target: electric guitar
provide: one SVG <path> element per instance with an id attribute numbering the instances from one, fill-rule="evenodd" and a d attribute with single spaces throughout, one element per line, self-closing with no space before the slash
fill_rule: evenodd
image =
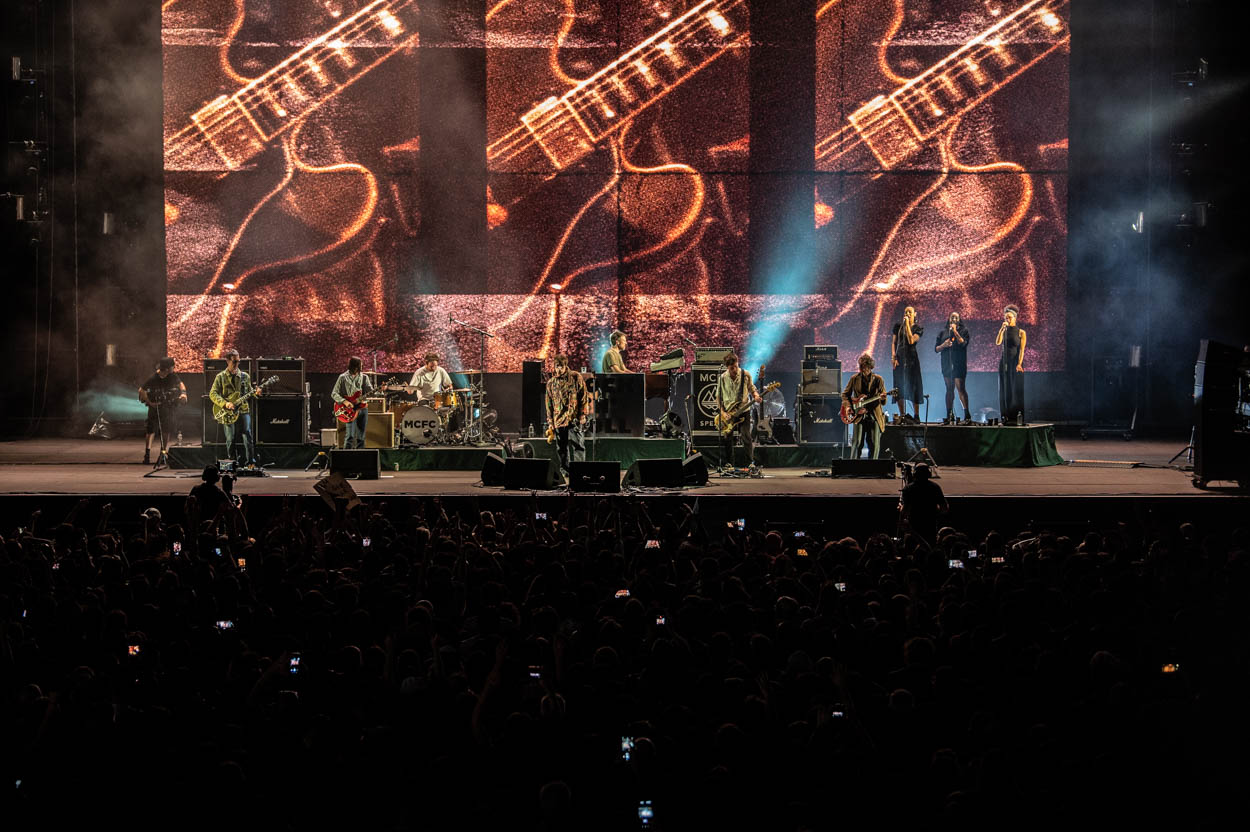
<path id="1" fill-rule="evenodd" d="M 843 403 L 840 412 L 841 421 L 845 424 L 856 424 L 863 420 L 868 412 L 868 408 L 877 403 L 883 401 L 889 397 L 898 395 L 899 389 L 895 388 L 877 396 L 869 397 L 865 394 L 854 398 L 850 404 Z"/>
<path id="2" fill-rule="evenodd" d="M 266 388 L 279 380 L 278 375 L 273 375 L 258 384 L 254 385 L 251 391 L 243 396 L 238 393 L 231 394 L 227 401 L 235 405 L 233 409 L 227 409 L 214 402 L 213 417 L 218 424 L 228 425 L 236 423 L 240 414 L 239 406 L 260 394 Z"/>
<path id="3" fill-rule="evenodd" d="M 753 398 L 748 398 L 744 401 L 738 402 L 730 410 L 718 413 L 715 419 L 715 425 L 723 436 L 727 436 L 747 417 L 754 402 Z M 762 396 L 780 387 L 781 383 L 777 381 L 764 386 L 758 393 Z"/>
<path id="4" fill-rule="evenodd" d="M 364 393 L 363 389 L 346 397 L 344 402 L 336 402 L 333 409 L 334 416 L 340 423 L 350 423 L 355 421 L 362 411 L 366 409 L 367 405 L 361 398 Z"/>

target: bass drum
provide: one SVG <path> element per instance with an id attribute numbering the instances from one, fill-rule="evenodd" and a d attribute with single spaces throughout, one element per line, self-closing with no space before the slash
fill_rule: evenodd
<path id="1" fill-rule="evenodd" d="M 415 445 L 427 445 L 441 440 L 443 429 L 441 421 L 434 410 L 424 405 L 412 404 L 405 408 L 397 415 L 396 428 L 404 442 Z"/>

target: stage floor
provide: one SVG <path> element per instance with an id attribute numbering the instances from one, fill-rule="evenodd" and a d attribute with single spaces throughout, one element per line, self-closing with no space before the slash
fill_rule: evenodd
<path id="1" fill-rule="evenodd" d="M 1065 461 L 1080 460 L 1137 463 L 1136 467 L 1103 465 L 1061 465 L 1039 468 L 939 467 L 939 481 L 948 497 L 1186 497 L 1212 499 L 1239 493 L 1231 488 L 1195 489 L 1188 473 L 1166 464 L 1186 440 L 1099 440 L 1059 439 L 1056 446 Z M 198 481 L 198 470 L 165 470 L 146 477 L 152 467 L 142 464 L 142 441 L 121 439 L 112 440 L 41 439 L 0 443 L 0 495 L 83 494 L 183 495 Z M 767 469 L 762 479 L 713 478 L 706 487 L 686 490 L 690 494 L 745 497 L 824 496 L 896 496 L 900 482 L 894 479 L 837 479 L 803 476 L 810 468 Z M 462 496 L 504 492 L 499 488 L 482 489 L 477 471 L 383 472 L 381 480 L 352 482 L 359 494 Z M 318 473 L 295 470 L 272 470 L 267 478 L 242 478 L 236 486 L 237 493 L 256 495 L 310 494 Z"/>

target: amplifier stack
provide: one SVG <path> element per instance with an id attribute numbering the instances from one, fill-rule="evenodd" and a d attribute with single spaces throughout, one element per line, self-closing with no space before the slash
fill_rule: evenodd
<path id="1" fill-rule="evenodd" d="M 804 349 L 799 390 L 796 402 L 797 440 L 800 445 L 833 445 L 843 443 L 846 438 L 846 429 L 840 418 L 842 383 L 841 365 L 837 345 L 806 345 Z"/>

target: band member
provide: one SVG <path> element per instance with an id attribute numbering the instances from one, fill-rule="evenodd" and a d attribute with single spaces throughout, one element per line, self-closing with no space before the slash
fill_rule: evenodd
<path id="1" fill-rule="evenodd" d="M 1023 421 L 1024 399 L 1023 372 L 1023 363 L 1027 341 L 1026 332 L 1018 326 L 1018 307 L 1009 304 L 1004 310 L 1004 319 L 996 338 L 995 344 L 1003 347 L 998 370 L 999 376 L 1000 411 L 1003 424 Z"/>
<path id="2" fill-rule="evenodd" d="M 622 355 L 627 345 L 627 337 L 621 330 L 615 330 L 610 337 L 611 346 L 604 355 L 602 366 L 602 372 L 606 374 L 617 373 L 630 373 L 625 364 Z"/>
<path id="3" fill-rule="evenodd" d="M 912 402 L 915 422 L 919 422 L 919 408 L 923 398 L 923 385 L 919 357 L 916 344 L 923 333 L 923 327 L 916 324 L 916 313 L 913 307 L 909 306 L 904 309 L 903 320 L 894 326 L 891 348 L 894 386 L 899 390 L 898 400 L 899 422 L 906 421 L 906 403 Z"/>
<path id="4" fill-rule="evenodd" d="M 958 312 L 951 312 L 948 318 L 946 327 L 938 333 L 934 350 L 940 354 L 941 369 L 945 385 L 945 402 L 947 419 L 952 421 L 954 398 L 956 391 L 963 408 L 965 421 L 971 420 L 966 389 L 967 363 L 967 349 L 970 335 Z"/>
<path id="5" fill-rule="evenodd" d="M 174 371 L 174 358 L 166 356 L 160 359 L 153 375 L 148 378 L 138 390 L 139 400 L 148 405 L 146 425 L 146 441 L 144 463 L 150 463 L 150 453 L 154 435 L 160 432 L 160 451 L 162 455 L 167 451 L 168 437 L 176 432 L 176 406 L 187 402 L 186 386 Z"/>
<path id="6" fill-rule="evenodd" d="M 373 392 L 374 388 L 371 380 L 362 372 L 363 362 L 360 357 L 352 356 L 349 360 L 347 371 L 340 375 L 330 393 L 335 402 L 342 403 L 348 401 L 350 397 L 357 396 L 350 402 L 358 407 L 358 414 L 354 420 L 346 424 L 344 448 L 364 448 L 368 415 L 367 409 L 364 405 L 364 399 Z"/>
<path id="7" fill-rule="evenodd" d="M 589 399 L 585 382 L 580 373 L 570 371 L 567 356 L 558 354 L 554 359 L 554 370 L 546 386 L 546 409 L 548 441 L 556 441 L 562 471 L 567 477 L 571 461 L 583 461 L 585 457 L 584 427 Z"/>
<path id="8" fill-rule="evenodd" d="M 439 356 L 434 353 L 427 353 L 424 357 L 425 364 L 411 378 L 410 387 L 415 388 L 420 404 L 433 399 L 436 394 L 453 388 L 452 380 L 446 370 L 439 366 Z"/>
<path id="9" fill-rule="evenodd" d="M 886 417 L 884 407 L 885 385 L 883 377 L 874 373 L 875 361 L 870 353 L 865 352 L 858 357 L 858 372 L 852 376 L 842 392 L 842 401 L 845 406 L 854 406 L 855 400 L 865 398 L 877 398 L 877 401 L 867 406 L 867 413 L 855 423 L 852 442 L 853 458 L 859 458 L 861 445 L 867 437 L 872 459 L 879 459 L 881 439 L 886 423 Z"/>
<path id="10" fill-rule="evenodd" d="M 727 418 L 730 413 L 746 410 L 750 403 L 762 404 L 762 398 L 756 390 L 749 373 L 739 367 L 737 356 L 731 352 L 723 360 L 726 370 L 720 374 L 717 384 L 717 400 L 720 418 Z M 736 428 L 726 433 L 721 431 L 721 441 L 724 466 L 732 467 L 734 463 L 735 438 L 741 438 L 748 466 L 754 468 L 754 444 L 751 434 L 749 411 L 739 422 Z"/>
<path id="11" fill-rule="evenodd" d="M 237 405 L 229 399 L 243 397 L 253 393 L 253 387 L 249 374 L 240 369 L 240 355 L 236 349 L 229 349 L 224 354 L 228 366 L 216 376 L 210 389 L 209 398 L 215 404 L 227 410 L 238 410 L 240 415 L 234 423 L 221 425 L 225 438 L 227 455 L 239 463 L 255 465 L 254 443 L 251 427 L 249 403 L 245 401 Z M 254 394 L 259 395 L 264 391 L 257 389 Z M 239 453 L 241 443 L 243 455 Z"/>

